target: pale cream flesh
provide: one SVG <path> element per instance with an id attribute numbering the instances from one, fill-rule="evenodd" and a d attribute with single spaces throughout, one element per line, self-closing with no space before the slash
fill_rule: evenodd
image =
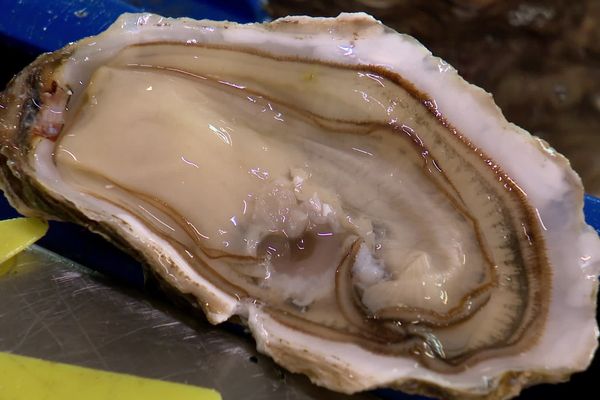
<path id="1" fill-rule="evenodd" d="M 550 288 L 542 284 L 547 270 L 526 208 L 485 163 L 426 107 L 418 93 L 374 69 L 356 69 L 284 59 L 234 50 L 167 44 L 126 47 L 111 62 L 95 71 L 82 98 L 72 107 L 55 149 L 54 160 L 63 178 L 79 190 L 125 209 L 167 240 L 208 279 L 232 294 L 262 303 L 283 322 L 356 343 L 376 351 L 397 351 L 412 355 L 443 370 L 479 354 L 529 345 L 542 325 L 545 311 L 539 307 Z"/>

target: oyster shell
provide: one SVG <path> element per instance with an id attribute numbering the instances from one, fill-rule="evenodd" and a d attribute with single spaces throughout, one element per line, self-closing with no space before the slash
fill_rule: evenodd
<path id="1" fill-rule="evenodd" d="M 305 373 L 317 384 L 348 393 L 382 386 L 447 398 L 507 399 L 529 384 L 560 381 L 589 364 L 597 344 L 595 313 L 599 266 L 597 234 L 582 221 L 582 185 L 566 159 L 540 140 L 506 121 L 488 94 L 462 80 L 452 68 L 409 37 L 395 33 L 365 14 L 342 14 L 336 19 L 289 17 L 266 24 L 241 24 L 175 19 L 145 14 L 122 16 L 108 31 L 41 57 L 14 79 L 0 99 L 1 173 L 4 191 L 12 204 L 24 214 L 81 222 L 134 254 L 150 267 L 149 271 L 201 308 L 213 324 L 238 316 L 249 326 L 260 350 L 291 371 Z"/>

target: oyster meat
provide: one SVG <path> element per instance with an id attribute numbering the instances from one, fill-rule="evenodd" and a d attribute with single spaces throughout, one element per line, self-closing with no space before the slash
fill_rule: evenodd
<path id="1" fill-rule="evenodd" d="M 130 14 L 121 16 L 106 32 L 42 56 L 17 76 L 0 97 L 0 180 L 8 200 L 23 214 L 79 222 L 143 260 L 151 274 L 201 308 L 213 324 L 236 317 L 250 328 L 259 349 L 289 370 L 306 374 L 315 383 L 346 394 L 384 386 L 443 398 L 502 399 L 517 395 L 522 387 L 541 382 L 559 382 L 588 366 L 597 344 L 596 306 L 599 245 L 597 234 L 582 220 L 583 185 L 565 158 L 542 141 L 506 121 L 488 93 L 463 81 L 452 67 L 432 55 L 413 38 L 394 32 L 365 14 L 343 14 L 336 18 L 289 17 L 264 24 L 239 24 Z"/>

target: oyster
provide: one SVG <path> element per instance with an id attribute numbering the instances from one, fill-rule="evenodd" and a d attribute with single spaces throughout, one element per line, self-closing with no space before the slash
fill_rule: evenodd
<path id="1" fill-rule="evenodd" d="M 238 316 L 250 328 L 260 350 L 291 371 L 303 373 L 319 385 L 349 393 L 383 386 L 446 398 L 508 399 L 529 384 L 560 381 L 589 364 L 598 341 L 595 314 L 598 269 L 598 236 L 582 220 L 582 185 L 566 159 L 540 140 L 506 121 L 488 94 L 462 80 L 453 69 L 410 37 L 395 33 L 365 14 L 343 14 L 334 19 L 291 17 L 264 24 L 239 24 L 124 14 L 108 31 L 41 57 L 14 79 L 0 99 L 2 187 L 13 205 L 24 214 L 79 222 L 131 252 L 148 265 L 150 272 L 202 309 L 213 324 Z"/>

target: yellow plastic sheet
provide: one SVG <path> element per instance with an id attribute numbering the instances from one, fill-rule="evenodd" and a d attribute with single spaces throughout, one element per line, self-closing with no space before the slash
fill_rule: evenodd
<path id="1" fill-rule="evenodd" d="M 80 367 L 66 364 L 58 363 L 7 353 L 0 353 L 0 400 L 82 400 L 221 400 L 220 394 L 214 390 L 199 387 L 156 380 Z"/>
<path id="2" fill-rule="evenodd" d="M 0 221 L 0 265 L 7 261 L 42 237 L 47 232 L 48 226 L 47 222 L 36 218 L 16 218 L 14 219 Z"/>

